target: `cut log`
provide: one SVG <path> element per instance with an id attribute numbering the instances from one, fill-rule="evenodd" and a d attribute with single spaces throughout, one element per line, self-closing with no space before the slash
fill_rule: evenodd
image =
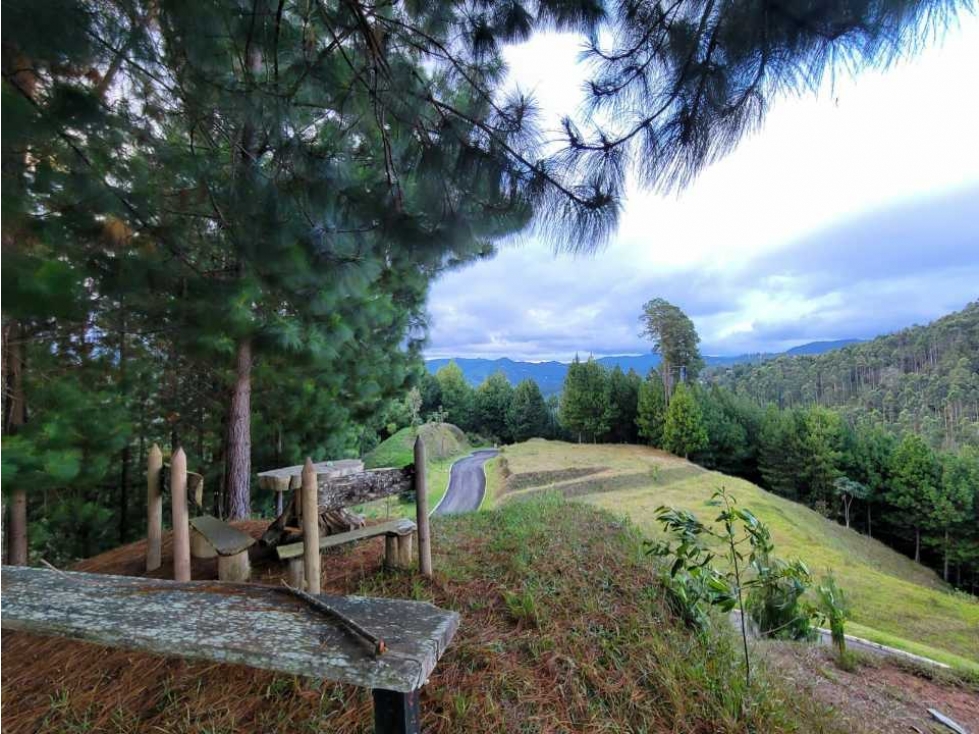
<path id="1" fill-rule="evenodd" d="M 318 481 L 319 495 L 319 508 L 329 510 L 347 507 L 409 491 L 413 488 L 414 466 L 410 465 L 402 468 L 377 469 L 336 478 L 330 478 Z"/>
<path id="2" fill-rule="evenodd" d="M 399 536 L 397 540 L 398 546 L 399 565 L 403 568 L 410 569 L 412 565 L 413 556 L 412 555 L 412 540 L 415 534 L 413 533 Z"/>
<path id="3" fill-rule="evenodd" d="M 385 538 L 385 553 L 384 564 L 386 568 L 398 568 L 400 564 L 398 552 L 398 536 L 388 534 Z"/>
<path id="4" fill-rule="evenodd" d="M 218 553 L 210 543 L 192 524 L 190 532 L 190 550 L 192 558 L 203 559 L 208 559 L 218 557 Z"/>
<path id="5" fill-rule="evenodd" d="M 218 576 L 220 581 L 227 582 L 247 582 L 250 577 L 250 563 L 247 549 L 236 554 L 223 556 L 218 556 Z"/>
<path id="6" fill-rule="evenodd" d="M 301 525 L 299 512 L 297 514 L 294 494 L 285 509 L 269 526 L 263 535 L 261 541 L 264 546 L 275 547 L 281 544 L 293 542 L 300 537 L 298 530 Z M 345 508 L 338 508 L 330 510 L 320 510 L 320 536 L 342 533 L 365 526 L 365 521 L 363 517 L 352 512 Z M 295 532 L 288 530 L 295 527 Z"/>

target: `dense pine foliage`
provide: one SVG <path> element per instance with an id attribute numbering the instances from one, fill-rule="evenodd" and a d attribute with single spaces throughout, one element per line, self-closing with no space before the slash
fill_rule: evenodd
<path id="1" fill-rule="evenodd" d="M 591 249 L 603 243 L 616 224 L 627 174 L 649 187 L 679 187 L 761 122 L 769 99 L 786 89 L 811 88 L 834 66 L 884 65 L 941 29 L 963 3 L 926 0 L 747 3 L 741 1 L 607 4 L 593 0 L 382 2 L 319 0 L 46 0 L 3 4 L 3 485 L 11 518 L 11 561 L 26 563 L 25 516 L 34 517 L 33 550 L 54 560 L 88 554 L 141 533 L 141 469 L 151 443 L 188 450 L 191 467 L 204 473 L 215 514 L 240 518 L 261 507 L 265 498 L 250 496 L 256 467 L 361 453 L 392 427 L 431 411 L 500 438 L 555 430 L 554 409 L 525 386 L 518 402 L 498 379 L 474 397 L 452 377 L 421 381 L 418 355 L 426 333 L 425 300 L 430 282 L 447 269 L 492 254 L 496 242 L 530 229 L 567 249 Z M 506 86 L 502 46 L 524 40 L 540 29 L 580 32 L 593 62 L 588 115 L 564 122 L 557 144 L 540 133 L 533 99 Z M 591 397 L 601 416 L 569 403 L 585 422 L 573 428 L 594 440 L 612 430 L 617 441 L 634 437 L 638 378 L 621 376 Z"/>

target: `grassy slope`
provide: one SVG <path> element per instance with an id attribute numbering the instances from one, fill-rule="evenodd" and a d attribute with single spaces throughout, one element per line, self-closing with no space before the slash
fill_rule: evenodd
<path id="1" fill-rule="evenodd" d="M 553 486 L 595 505 L 628 515 L 645 533 L 659 532 L 654 520 L 656 507 L 666 504 L 691 510 L 704 519 L 716 515 L 716 509 L 706 504 L 715 489 L 724 486 L 771 527 L 777 550 L 784 557 L 800 557 L 820 576 L 831 568 L 853 602 L 853 620 L 849 632 L 947 662 L 958 667 L 979 670 L 979 602 L 965 594 L 950 592 L 933 572 L 879 543 L 824 518 L 805 507 L 773 495 L 748 482 L 704 469 L 663 452 L 637 446 L 583 445 L 535 440 L 506 448 L 507 485 L 513 494 L 530 493 L 537 487 Z"/>
<path id="2" fill-rule="evenodd" d="M 326 556 L 323 591 L 425 600 L 461 612 L 462 625 L 422 693 L 422 729 L 430 734 L 477 732 L 573 732 L 612 734 L 631 732 L 724 733 L 851 732 L 861 731 L 782 680 L 758 670 L 746 705 L 741 663 L 732 631 L 725 627 L 705 646 L 672 619 L 658 591 L 654 571 L 637 535 L 610 514 L 551 495 L 507 505 L 500 510 L 433 519 L 436 579 L 429 581 L 412 572 L 381 570 L 381 539 Z M 3 636 L 2 684 L 4 732 L 51 734 L 69 732 L 206 732 L 214 734 L 249 731 L 357 733 L 371 731 L 369 691 L 233 666 L 194 662 L 12 632 Z M 106 573 L 139 572 L 146 545 L 138 542 L 86 562 L 84 568 Z M 278 586 L 284 569 L 264 556 L 255 558 L 254 580 Z M 195 561 L 194 578 L 214 578 L 213 561 Z"/>
<path id="3" fill-rule="evenodd" d="M 426 446 L 429 507 L 434 509 L 447 489 L 451 465 L 460 457 L 466 455 L 472 450 L 463 432 L 454 425 L 447 424 L 424 424 L 417 429 Z M 413 463 L 413 450 L 416 434 L 412 427 L 406 427 L 384 441 L 364 457 L 365 468 L 398 467 Z M 416 515 L 414 502 L 402 502 L 396 496 L 353 508 L 370 519 L 381 519 L 405 517 L 412 518 Z"/>

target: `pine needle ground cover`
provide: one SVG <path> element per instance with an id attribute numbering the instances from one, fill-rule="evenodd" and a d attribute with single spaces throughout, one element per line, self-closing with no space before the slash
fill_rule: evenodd
<path id="1" fill-rule="evenodd" d="M 509 504 L 501 510 L 435 520 L 436 578 L 431 583 L 413 573 L 381 571 L 382 541 L 372 542 L 324 558 L 323 590 L 427 600 L 462 613 L 462 627 L 421 695 L 425 732 L 852 732 L 838 723 L 822 705 L 761 673 L 746 692 L 740 662 L 726 628 L 706 644 L 695 639 L 669 616 L 638 535 L 611 515 L 554 495 Z M 79 642 L 9 633 L 3 636 L 3 723 L 5 732 L 234 732 L 369 732 L 372 725 L 368 691 L 234 666 L 199 663 L 104 648 Z M 95 572 L 137 573 L 145 546 L 136 542 L 79 565 Z M 253 560 L 257 582 L 279 584 L 279 568 L 259 556 Z M 208 578 L 207 563 L 194 567 L 195 578 Z M 262 523 L 241 524 L 252 533 L 261 533 Z M 169 573 L 167 560 L 158 575 Z"/>
<path id="2" fill-rule="evenodd" d="M 723 486 L 770 527 L 779 556 L 803 559 L 817 576 L 832 570 L 853 604 L 853 617 L 847 632 L 944 662 L 960 669 L 979 673 L 979 601 L 944 584 L 934 572 L 878 542 L 827 519 L 808 508 L 765 491 L 747 481 L 709 471 L 664 452 L 642 446 L 577 444 L 538 440 L 507 447 L 503 455 L 488 472 L 490 495 L 499 498 L 533 494 L 546 487 L 628 517 L 646 534 L 653 537 L 660 531 L 655 521 L 656 508 L 664 504 L 689 510 L 706 520 L 715 517 L 718 509 L 707 504 L 715 490 Z M 568 479 L 569 471 L 589 469 L 588 475 Z"/>

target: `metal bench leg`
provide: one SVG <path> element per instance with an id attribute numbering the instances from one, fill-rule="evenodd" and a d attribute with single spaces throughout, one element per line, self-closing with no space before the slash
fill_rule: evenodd
<path id="1" fill-rule="evenodd" d="M 375 734 L 420 734 L 420 690 L 404 693 L 381 689 L 372 689 L 374 708 Z"/>

